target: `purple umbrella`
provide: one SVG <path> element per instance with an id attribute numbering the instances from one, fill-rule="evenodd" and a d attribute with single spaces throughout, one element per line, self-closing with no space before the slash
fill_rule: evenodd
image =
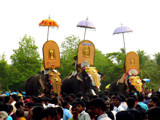
<path id="1" fill-rule="evenodd" d="M 117 34 L 122 33 L 123 37 L 123 40 L 125 53 L 126 54 L 125 41 L 124 37 L 124 33 L 131 32 L 133 31 L 128 27 L 126 26 L 122 26 L 121 24 L 121 27 L 116 28 L 113 33 L 113 34 Z"/>
<path id="2" fill-rule="evenodd" d="M 85 28 L 84 36 L 84 40 L 85 40 L 86 30 L 87 28 L 92 29 L 96 29 L 92 22 L 88 21 L 88 18 L 85 20 L 80 21 L 77 25 L 77 27 Z"/>

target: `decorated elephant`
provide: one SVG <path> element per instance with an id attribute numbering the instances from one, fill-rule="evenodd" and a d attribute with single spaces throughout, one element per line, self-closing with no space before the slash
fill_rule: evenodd
<path id="1" fill-rule="evenodd" d="M 81 92 L 84 95 L 88 94 L 92 94 L 94 95 L 98 93 L 98 88 L 94 85 L 91 83 L 93 82 L 91 78 L 88 74 L 86 70 L 84 69 L 83 68 L 81 72 L 74 76 L 69 76 L 65 78 L 64 79 L 62 84 L 61 91 L 62 93 L 71 94 L 69 93 L 77 94 Z"/>
<path id="2" fill-rule="evenodd" d="M 52 92 L 57 93 L 59 96 L 60 92 L 61 84 L 61 79 L 58 72 L 54 71 L 49 71 L 48 74 L 43 74 L 39 73 L 30 77 L 26 80 L 25 85 L 26 94 L 31 96 L 35 95 L 33 96 L 36 96 L 42 93 L 49 94 Z"/>
<path id="3" fill-rule="evenodd" d="M 139 76 L 130 76 L 125 73 L 124 73 L 121 79 L 115 81 L 110 84 L 108 91 L 109 93 L 113 92 L 122 93 L 131 92 L 133 90 L 138 92 L 142 92 L 142 82 Z"/>

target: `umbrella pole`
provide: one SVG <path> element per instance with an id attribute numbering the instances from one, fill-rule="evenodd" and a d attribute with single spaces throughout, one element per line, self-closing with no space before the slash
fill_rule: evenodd
<path id="1" fill-rule="evenodd" d="M 125 44 L 124 33 L 122 33 L 123 37 L 124 48 L 125 56 L 126 54 L 126 49 Z"/>
<path id="2" fill-rule="evenodd" d="M 86 29 L 88 28 L 85 28 L 84 37 L 84 41 L 85 39 L 86 33 Z"/>
<path id="3" fill-rule="evenodd" d="M 125 44 L 124 33 L 122 33 L 123 37 L 124 49 L 125 54 L 125 58 L 123 68 L 123 73 L 126 73 L 126 49 Z"/>
<path id="4" fill-rule="evenodd" d="M 49 31 L 49 27 L 48 25 L 48 31 L 47 36 L 47 40 L 48 42 Z"/>

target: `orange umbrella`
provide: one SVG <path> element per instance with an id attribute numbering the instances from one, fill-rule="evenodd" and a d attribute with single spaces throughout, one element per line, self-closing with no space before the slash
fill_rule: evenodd
<path id="1" fill-rule="evenodd" d="M 59 27 L 59 26 L 55 21 L 50 19 L 50 16 L 49 19 L 45 19 L 40 22 L 39 25 L 40 26 L 48 26 L 47 40 L 48 42 L 49 31 L 49 27 Z"/>

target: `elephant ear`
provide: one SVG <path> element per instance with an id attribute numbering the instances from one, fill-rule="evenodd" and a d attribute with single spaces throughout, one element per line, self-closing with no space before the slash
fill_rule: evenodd
<path id="1" fill-rule="evenodd" d="M 43 83 L 42 79 L 42 75 L 40 75 L 39 82 L 42 88 L 43 91 L 45 89 L 45 85 Z"/>

